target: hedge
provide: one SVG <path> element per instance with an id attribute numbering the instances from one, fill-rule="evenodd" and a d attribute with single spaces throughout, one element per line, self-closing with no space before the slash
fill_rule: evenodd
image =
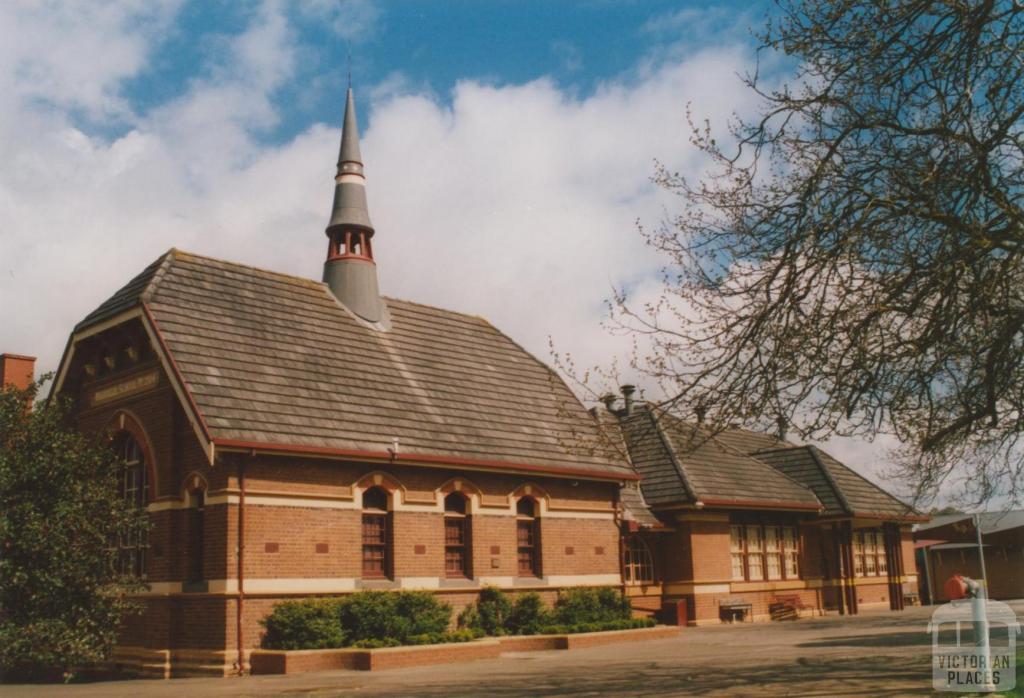
<path id="1" fill-rule="evenodd" d="M 539 595 L 534 592 L 516 594 L 514 601 L 510 601 L 507 594 L 497 588 L 486 587 L 481 592 L 479 601 L 466 607 L 459 617 L 459 627 L 477 630 L 488 635 L 593 632 L 603 630 L 613 630 L 653 626 L 654 622 L 647 619 L 633 619 L 630 602 L 618 589 L 610 587 L 597 589 L 589 588 L 567 590 L 560 594 L 552 610 L 546 609 Z"/>
<path id="2" fill-rule="evenodd" d="M 406 644 L 423 644 L 423 636 L 446 637 L 452 611 L 450 605 L 437 599 L 434 594 L 424 591 L 362 591 L 345 598 L 307 599 L 279 603 L 261 623 L 266 629 L 261 645 L 264 649 L 323 649 L 350 646 L 396 646 Z"/>

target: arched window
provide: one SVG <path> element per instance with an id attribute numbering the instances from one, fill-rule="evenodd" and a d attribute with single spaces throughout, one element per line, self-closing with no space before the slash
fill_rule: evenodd
<path id="1" fill-rule="evenodd" d="M 540 536 L 538 510 L 536 501 L 529 497 L 524 497 L 518 500 L 516 511 L 518 570 L 518 575 L 524 577 L 541 577 L 540 556 Z"/>
<path id="2" fill-rule="evenodd" d="M 115 439 L 115 447 L 120 463 L 120 495 L 127 505 L 144 511 L 149 501 L 148 471 L 143 452 L 135 438 L 127 432 L 123 432 Z M 118 542 L 118 558 L 119 570 L 122 574 L 140 577 L 144 577 L 146 573 L 146 553 L 148 546 L 148 530 L 144 527 L 140 532 L 131 527 L 128 532 L 120 535 Z"/>
<path id="3" fill-rule="evenodd" d="M 466 578 L 471 577 L 470 557 L 471 549 L 471 539 L 470 516 L 468 515 L 467 498 L 459 492 L 452 492 L 445 497 L 444 504 L 445 509 L 444 522 L 445 546 L 445 572 L 447 577 L 460 578 Z"/>
<path id="4" fill-rule="evenodd" d="M 191 505 L 189 509 L 188 526 L 189 537 L 187 582 L 200 582 L 205 580 L 204 569 L 204 564 L 205 516 L 204 518 L 205 490 L 199 489 L 191 494 Z"/>
<path id="5" fill-rule="evenodd" d="M 624 547 L 623 578 L 624 582 L 631 585 L 650 584 L 655 581 L 653 559 L 649 549 L 644 541 L 635 535 L 626 539 Z"/>
<path id="6" fill-rule="evenodd" d="M 391 573 L 391 554 L 390 535 L 391 531 L 389 507 L 390 495 L 385 489 L 376 486 L 367 489 L 363 494 L 362 535 L 362 577 L 370 579 L 387 579 Z"/>

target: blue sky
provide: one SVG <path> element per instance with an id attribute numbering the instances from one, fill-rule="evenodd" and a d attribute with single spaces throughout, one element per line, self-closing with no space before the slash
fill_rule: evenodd
<path id="1" fill-rule="evenodd" d="M 320 279 L 350 47 L 377 260 L 383 293 L 486 317 L 542 360 L 551 361 L 551 345 L 583 367 L 618 363 L 620 382 L 638 382 L 629 365 L 630 338 L 610 334 L 602 324 L 613 288 L 627 288 L 635 305 L 658 301 L 664 259 L 644 244 L 636 226 L 657 227 L 677 213 L 680 201 L 651 182 L 657 160 L 694 179 L 706 174 L 707 162 L 690 144 L 686 113 L 711 122 L 719 135 L 730 116 L 755 114 L 759 102 L 737 76 L 754 70 L 757 58 L 749 27 L 760 24 L 766 4 L 525 0 L 230 2 L 162 0 L 0 3 L 0 127 L 0 350 L 39 356 L 40 371 L 54 370 L 73 325 L 169 247 Z M 828 450 L 870 474 L 882 470 L 887 440 L 876 443 L 833 441 Z M 762 67 L 784 77 L 776 59 L 762 56 Z M 642 383 L 651 397 L 659 397 L 658 385 Z"/>
<path id="2" fill-rule="evenodd" d="M 395 0 L 378 2 L 295 3 L 284 6 L 303 54 L 294 79 L 275 92 L 281 121 L 259 135 L 270 142 L 283 142 L 313 123 L 336 120 L 350 64 L 355 88 L 365 90 L 399 77 L 417 89 L 428 90 L 440 100 L 449 100 L 456 82 L 468 80 L 499 86 L 547 78 L 570 94 L 584 98 L 608 80 L 638 80 L 650 64 L 725 42 L 749 40 L 749 27 L 768 10 L 761 2 L 727 2 L 715 4 L 661 0 L 596 0 L 573 2 L 530 0 L 450 0 L 441 3 L 421 0 Z M 258 4 L 251 2 L 187 2 L 178 9 L 173 24 L 159 38 L 146 70 L 125 83 L 124 94 L 140 112 L 185 94 L 191 80 L 209 71 L 209 60 L 223 50 L 226 39 L 244 30 Z M 93 125 L 101 132 L 116 133 L 117 124 L 106 122 Z"/>

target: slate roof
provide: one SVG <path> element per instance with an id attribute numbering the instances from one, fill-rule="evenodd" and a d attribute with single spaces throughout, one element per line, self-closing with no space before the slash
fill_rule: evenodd
<path id="1" fill-rule="evenodd" d="M 809 489 L 768 465 L 741 453 L 692 424 L 684 422 L 654 406 L 638 405 L 632 414 L 621 419 L 633 465 L 642 477 L 641 484 L 645 499 L 652 506 L 701 502 L 714 506 L 753 506 L 818 510 L 821 504 Z"/>
<path id="2" fill-rule="evenodd" d="M 891 495 L 830 455 L 814 446 L 800 446 L 756 452 L 752 456 L 769 464 L 811 488 L 826 507 L 823 515 L 847 515 L 873 517 L 905 517 L 918 515 L 911 507 Z"/>
<path id="3" fill-rule="evenodd" d="M 555 373 L 482 318 L 395 299 L 386 299 L 393 325 L 389 331 L 375 331 L 358 322 L 320 282 L 171 250 L 89 315 L 76 330 L 143 302 L 148 308 L 214 441 L 238 441 L 330 449 L 383 452 L 398 436 L 402 455 L 429 455 L 536 465 L 551 471 L 579 470 L 599 476 L 634 476 L 625 459 L 606 455 L 584 443 L 597 432 L 593 419 Z"/>

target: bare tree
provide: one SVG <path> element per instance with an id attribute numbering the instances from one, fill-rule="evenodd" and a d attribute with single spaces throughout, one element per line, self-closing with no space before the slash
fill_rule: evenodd
<path id="1" fill-rule="evenodd" d="M 756 73 L 745 80 L 763 101 L 757 119 L 731 121 L 726 145 L 716 141 L 711 124 L 694 124 L 692 141 L 712 162 L 711 174 L 697 183 L 661 168 L 655 181 L 682 197 L 681 213 L 657 230 L 643 231 L 650 243 L 668 255 L 664 291 L 658 303 L 636 308 L 623 294 L 612 299 L 617 326 L 646 337 L 649 350 L 635 356 L 634 368 L 667 386 L 677 412 L 703 409 L 714 424 L 786 422 L 803 437 L 896 435 L 901 443 L 900 470 L 924 497 L 955 477 L 975 501 L 1008 492 L 1017 502 L 1021 493 L 1024 386 L 1024 228 L 1024 8 L 1019 1 L 783 0 L 759 38 L 762 51 L 780 52 L 796 64 L 796 78 L 787 86 L 771 88 Z"/>

